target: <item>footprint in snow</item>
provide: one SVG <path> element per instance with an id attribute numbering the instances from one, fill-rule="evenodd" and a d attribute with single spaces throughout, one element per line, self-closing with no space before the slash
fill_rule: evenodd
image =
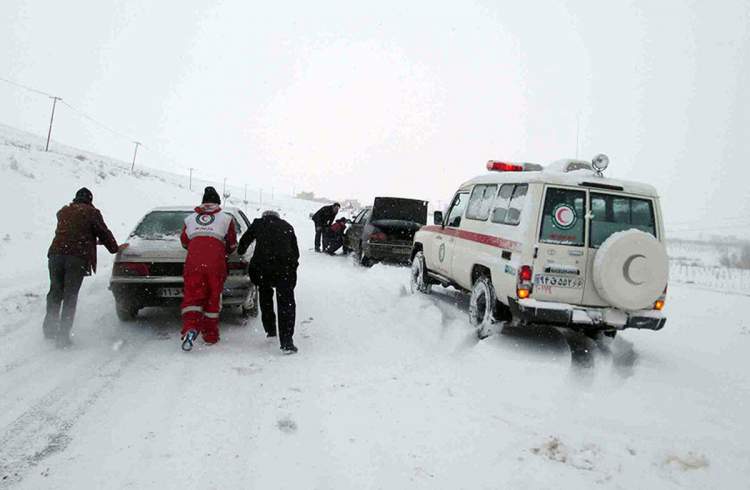
<path id="1" fill-rule="evenodd" d="M 297 431 L 297 425 L 295 421 L 288 417 L 286 417 L 277 421 L 277 426 L 279 430 L 285 433 L 291 434 Z"/>

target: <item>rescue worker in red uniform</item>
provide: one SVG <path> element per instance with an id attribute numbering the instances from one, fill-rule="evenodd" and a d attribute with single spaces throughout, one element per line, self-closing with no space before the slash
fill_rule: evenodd
<path id="1" fill-rule="evenodd" d="M 213 344 L 219 341 L 219 314 L 221 307 L 221 296 L 227 275 L 227 256 L 237 249 L 237 238 L 233 218 L 222 210 L 220 197 L 214 188 L 209 186 L 205 188 L 201 206 L 195 208 L 195 212 L 186 218 L 181 237 L 182 244 L 188 251 L 183 273 L 184 283 L 184 295 L 182 303 L 182 348 L 187 351 L 191 350 L 198 333 L 202 334 L 203 340 L 208 344 Z"/>

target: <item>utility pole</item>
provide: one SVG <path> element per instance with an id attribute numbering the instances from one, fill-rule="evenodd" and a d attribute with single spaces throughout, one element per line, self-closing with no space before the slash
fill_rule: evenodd
<path id="1" fill-rule="evenodd" d="M 190 167 L 189 170 L 189 190 L 192 191 L 192 180 L 193 170 L 195 170 L 195 168 Z"/>
<path id="2" fill-rule="evenodd" d="M 580 123 L 580 114 L 581 113 L 577 114 L 577 120 L 576 141 L 576 159 L 580 158 L 579 157 L 579 147 Z"/>
<path id="3" fill-rule="evenodd" d="M 47 139 L 45 148 L 45 152 L 49 151 L 48 150 L 50 141 L 55 111 L 57 101 L 63 99 L 56 96 L 49 97 L 54 101 L 52 106 L 50 122 L 49 126 Z"/>
<path id="4" fill-rule="evenodd" d="M 223 189 L 222 194 L 225 200 L 226 200 L 228 196 L 227 197 L 226 186 L 226 177 L 224 177 L 223 182 Z"/>
<path id="5" fill-rule="evenodd" d="M 138 148 L 142 145 L 140 142 L 136 141 L 132 142 L 135 144 L 133 159 L 131 167 L 131 174 L 134 170 L 134 165 L 135 165 Z"/>

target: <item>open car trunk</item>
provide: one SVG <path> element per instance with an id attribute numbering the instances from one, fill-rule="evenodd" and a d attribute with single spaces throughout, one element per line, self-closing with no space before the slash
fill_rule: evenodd
<path id="1" fill-rule="evenodd" d="M 375 199 L 370 224 L 386 235 L 389 241 L 404 242 L 411 242 L 415 234 L 427 221 L 427 202 L 421 200 L 398 198 L 379 197 Z"/>

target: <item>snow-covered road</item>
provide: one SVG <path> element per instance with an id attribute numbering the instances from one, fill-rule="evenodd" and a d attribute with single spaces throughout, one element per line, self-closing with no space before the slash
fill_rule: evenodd
<path id="1" fill-rule="evenodd" d="M 265 339 L 257 319 L 245 326 L 231 315 L 224 320 L 221 344 L 185 354 L 179 350 L 177 311 L 149 310 L 136 325 L 118 323 L 104 273 L 84 285 L 73 350 L 59 351 L 41 338 L 42 296 L 25 303 L 25 321 L 3 329 L 0 341 L 0 477 L 3 485 L 21 488 L 462 488 L 580 488 L 600 482 L 616 488 L 743 487 L 749 474 L 748 380 L 744 369 L 750 334 L 740 314 L 750 299 L 679 287 L 670 290 L 670 322 L 663 332 L 628 332 L 614 345 L 616 354 L 595 353 L 593 369 L 572 364 L 565 339 L 553 332 L 515 332 L 478 342 L 467 325 L 460 299 L 448 291 L 431 298 L 406 294 L 407 271 L 392 267 L 358 268 L 345 258 L 330 258 L 305 252 L 298 290 L 300 355 L 281 357 L 276 344 Z"/>
<path id="2" fill-rule="evenodd" d="M 47 284 L 44 254 L 53 230 L 55 212 L 81 184 L 91 186 L 107 221 L 120 241 L 150 206 L 191 202 L 197 199 L 174 175 L 129 172 L 116 162 L 68 148 L 66 153 L 39 152 L 39 141 L 0 126 L 0 179 L 7 202 L 25 204 L 24 220 L 12 215 L 0 235 L 0 460 L 0 489 L 114 488 L 258 488 L 328 489 L 377 488 L 660 488 L 748 488 L 750 473 L 750 383 L 748 376 L 750 341 L 750 297 L 670 284 L 666 328 L 659 332 L 626 331 L 607 351 L 595 345 L 591 352 L 579 352 L 572 363 L 570 348 L 590 347 L 575 336 L 567 339 L 554 330 L 519 330 L 478 341 L 467 321 L 465 297 L 446 289 L 429 296 L 407 294 L 408 270 L 391 266 L 357 267 L 348 259 L 310 253 L 312 229 L 307 215 L 317 204 L 285 198 L 273 204 L 297 229 L 303 250 L 298 289 L 297 356 L 281 356 L 277 344 L 266 340 L 258 319 L 244 325 L 230 314 L 223 319 L 221 343 L 185 354 L 179 348 L 179 316 L 176 310 L 146 310 L 135 324 L 119 323 L 107 285 L 112 258 L 100 251 L 100 273 L 83 283 L 72 350 L 59 351 L 42 338 L 41 328 Z"/>

